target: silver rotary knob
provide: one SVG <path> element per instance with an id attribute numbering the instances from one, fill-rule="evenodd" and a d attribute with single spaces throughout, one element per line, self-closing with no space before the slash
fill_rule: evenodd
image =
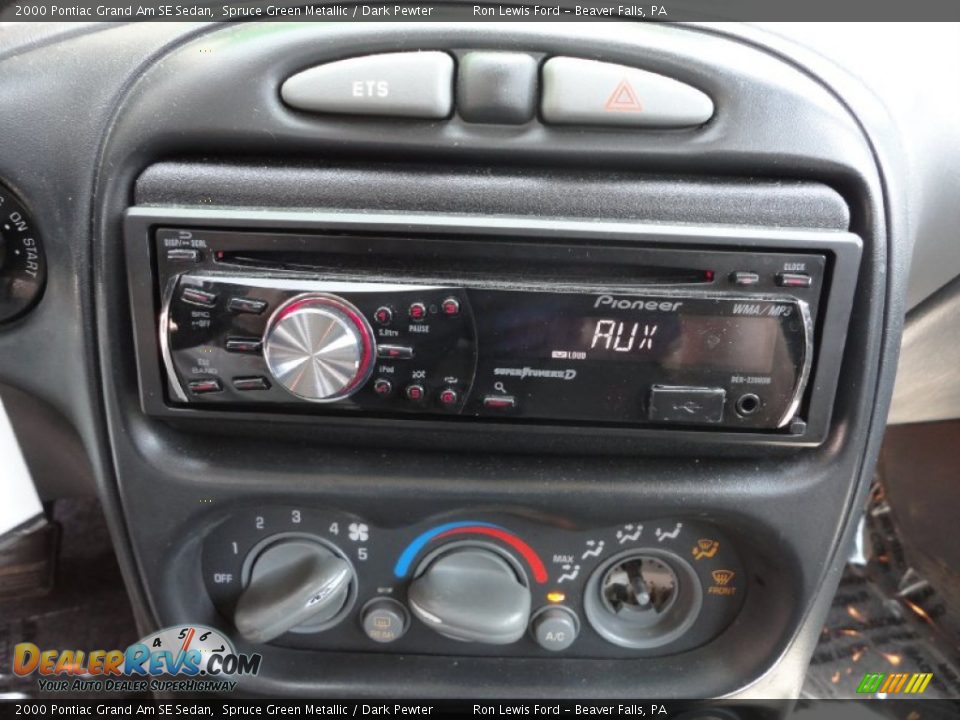
<path id="1" fill-rule="evenodd" d="M 375 353 L 375 342 L 372 329 L 359 310 L 342 298 L 329 294 L 309 293 L 297 296 L 278 308 L 268 323 L 263 342 L 264 358 L 273 377 L 291 393 L 303 399 L 316 402 L 331 402 L 348 397 L 360 388 L 372 372 Z"/>

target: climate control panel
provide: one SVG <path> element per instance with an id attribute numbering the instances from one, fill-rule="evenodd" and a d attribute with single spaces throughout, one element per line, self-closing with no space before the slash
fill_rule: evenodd
<path id="1" fill-rule="evenodd" d="M 361 518 L 338 510 L 272 506 L 232 513 L 213 528 L 203 546 L 203 570 L 206 587 L 218 611 L 247 641 L 299 648 L 506 656 L 635 657 L 665 655 L 697 647 L 716 637 L 732 622 L 744 600 L 749 578 L 737 552 L 725 535 L 714 525 L 687 518 L 641 519 L 611 527 L 578 529 L 536 521 L 521 515 L 487 512 L 441 517 L 404 527 L 377 527 Z"/>

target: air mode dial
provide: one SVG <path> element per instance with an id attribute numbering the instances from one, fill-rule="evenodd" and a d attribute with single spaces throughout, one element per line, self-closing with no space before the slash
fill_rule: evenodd
<path id="1" fill-rule="evenodd" d="M 292 299 L 277 310 L 269 322 L 263 339 L 264 357 L 271 373 L 277 382 L 297 397 L 314 402 L 332 402 L 348 397 L 358 390 L 370 376 L 375 355 L 375 339 L 370 325 L 357 308 L 339 296 L 317 293 L 306 293 Z"/>

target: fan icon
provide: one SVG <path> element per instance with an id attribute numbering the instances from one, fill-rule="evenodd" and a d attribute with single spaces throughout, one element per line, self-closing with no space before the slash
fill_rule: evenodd
<path id="1" fill-rule="evenodd" d="M 363 523 L 351 523 L 348 527 L 348 535 L 350 540 L 356 542 L 364 542 L 368 540 L 369 536 L 369 529 L 367 524 Z"/>

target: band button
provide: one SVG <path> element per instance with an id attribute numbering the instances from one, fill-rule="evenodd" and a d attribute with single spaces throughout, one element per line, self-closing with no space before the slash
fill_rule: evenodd
<path id="1" fill-rule="evenodd" d="M 219 380 L 214 378 L 213 378 L 190 381 L 188 384 L 188 388 L 191 393 L 199 395 L 204 394 L 217 393 L 222 391 L 222 386 Z"/>

